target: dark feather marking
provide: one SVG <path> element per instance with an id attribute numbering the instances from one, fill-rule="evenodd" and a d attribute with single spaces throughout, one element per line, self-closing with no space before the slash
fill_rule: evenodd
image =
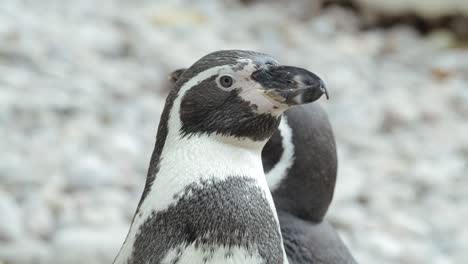
<path id="1" fill-rule="evenodd" d="M 246 249 L 251 254 L 258 252 L 265 263 L 274 264 L 283 262 L 281 239 L 276 221 L 263 191 L 256 185 L 256 181 L 250 178 L 238 176 L 233 176 L 221 181 L 214 179 L 202 181 L 188 185 L 178 196 L 178 201 L 165 210 L 153 213 L 141 226 L 133 246 L 133 252 L 128 264 L 159 263 L 171 249 L 176 249 L 181 246 L 194 243 L 195 247 L 200 249 L 206 253 L 206 260 L 210 259 L 217 248 L 222 246 L 230 248 L 239 247 Z M 227 257 L 233 256 L 228 252 Z"/>
<path id="2" fill-rule="evenodd" d="M 226 136 L 231 136 L 239 138 L 248 138 L 259 141 L 267 139 L 273 134 L 279 124 L 280 118 L 267 114 L 259 114 L 255 112 L 255 107 L 240 97 L 237 90 L 227 91 L 218 88 L 215 80 L 217 76 L 213 76 L 195 86 L 187 92 L 182 100 L 180 118 L 181 116 L 182 126 L 181 133 L 185 136 L 189 136 L 197 134 L 218 134 Z"/>
<path id="3" fill-rule="evenodd" d="M 337 158 L 335 142 L 332 129 L 325 112 L 319 105 L 310 104 L 299 107 L 290 109 L 285 113 L 288 119 L 289 126 L 292 127 L 294 151 L 295 160 L 288 172 L 288 176 L 284 178 L 279 186 L 272 192 L 276 207 L 289 212 L 294 215 L 306 220 L 317 222 L 321 221 L 327 211 L 333 196 L 337 172 Z M 262 160 L 265 162 L 268 156 L 274 155 L 274 152 L 268 152 L 262 151 Z M 273 143 L 280 144 L 282 143 L 273 141 L 267 143 L 265 149 L 274 147 L 268 145 Z"/>
<path id="4" fill-rule="evenodd" d="M 355 264 L 357 263 L 347 248 L 334 229 L 325 221 L 316 223 L 303 220 L 284 211 L 278 210 L 278 216 L 281 223 L 281 232 L 283 236 L 284 247 L 290 264 L 327 264 L 331 263 L 338 264 Z"/>

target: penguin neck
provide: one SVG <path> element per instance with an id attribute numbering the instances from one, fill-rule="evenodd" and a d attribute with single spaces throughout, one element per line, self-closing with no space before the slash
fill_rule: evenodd
<path id="1" fill-rule="evenodd" d="M 261 159 L 261 150 L 267 141 L 254 141 L 250 139 L 230 137 L 212 134 L 211 135 L 201 134 L 182 137 L 181 135 L 173 136 L 169 134 L 163 147 L 159 161 L 157 173 L 154 176 L 154 181 L 147 196 L 141 205 L 140 211 L 143 215 L 155 211 L 163 210 L 175 202 L 173 195 L 178 193 L 184 189 L 184 187 L 192 183 L 210 179 L 222 180 L 228 177 L 236 177 L 236 176 L 253 178 L 262 189 L 268 190 Z"/>
<path id="2" fill-rule="evenodd" d="M 155 177 L 165 177 L 162 172 L 164 168 L 173 169 L 177 173 L 186 173 L 195 176 L 203 174 L 208 174 L 212 177 L 217 177 L 216 172 L 220 174 L 228 174 L 232 175 L 241 170 L 252 169 L 252 166 L 261 165 L 261 153 L 262 149 L 266 143 L 266 140 L 262 141 L 255 141 L 245 138 L 239 138 L 216 135 L 198 134 L 200 135 L 194 135 L 182 137 L 182 136 L 168 138 L 162 151 L 159 167 L 159 171 Z M 178 168 L 173 167 L 173 164 L 177 164 Z M 249 174 L 247 172 L 241 174 Z M 182 174 L 180 178 L 184 178 Z"/>
<path id="3" fill-rule="evenodd" d="M 179 135 L 175 137 L 168 137 L 163 151 L 167 153 L 173 151 L 183 151 L 199 150 L 201 146 L 206 152 L 213 152 L 220 151 L 220 149 L 225 150 L 220 153 L 220 155 L 229 154 L 228 150 L 255 154 L 257 159 L 261 160 L 261 152 L 267 141 L 268 140 L 257 141 L 247 138 L 242 138 L 231 136 L 224 136 L 217 134 L 194 134 L 186 136 Z M 187 152 L 188 156 L 193 153 L 196 157 L 196 153 Z"/>

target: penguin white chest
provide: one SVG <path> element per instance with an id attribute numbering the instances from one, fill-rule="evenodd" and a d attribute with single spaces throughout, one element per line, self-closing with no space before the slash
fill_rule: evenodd
<path id="1" fill-rule="evenodd" d="M 263 172 L 258 149 L 246 150 L 243 142 L 225 144 L 228 139 L 200 136 L 195 139 L 187 140 L 181 139 L 172 145 L 177 147 L 164 152 L 158 174 L 151 189 L 136 215 L 127 239 L 116 263 L 138 264 L 143 263 L 200 264 L 209 263 L 233 263 L 258 264 L 262 263 L 283 264 L 285 255 L 274 205 Z M 184 166 L 176 165 L 183 160 Z"/>

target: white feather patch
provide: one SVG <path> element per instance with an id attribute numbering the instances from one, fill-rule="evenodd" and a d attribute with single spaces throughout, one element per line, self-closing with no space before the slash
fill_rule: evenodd
<path id="1" fill-rule="evenodd" d="M 264 261 L 258 253 L 251 254 L 246 250 L 242 248 L 238 247 L 233 247 L 229 249 L 225 247 L 220 247 L 212 252 L 205 252 L 199 247 L 198 249 L 192 244 L 183 249 L 180 255 L 177 253 L 177 249 L 174 249 L 168 252 L 164 258 L 161 263 L 164 264 L 170 264 L 174 263 L 173 260 L 177 259 L 177 264 L 192 264 L 196 263 L 213 264 L 229 264 L 264 263 Z"/>
<path id="2" fill-rule="evenodd" d="M 286 116 L 283 116 L 280 124 L 278 128 L 282 139 L 282 145 L 283 151 L 281 156 L 278 162 L 274 166 L 266 175 L 268 185 L 271 191 L 274 191 L 279 185 L 283 179 L 286 176 L 294 161 L 294 145 L 292 139 L 293 135 L 291 127 L 288 124 Z"/>

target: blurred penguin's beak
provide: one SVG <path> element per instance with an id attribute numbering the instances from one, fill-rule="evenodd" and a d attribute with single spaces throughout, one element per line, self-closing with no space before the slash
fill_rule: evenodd
<path id="1" fill-rule="evenodd" d="M 313 73 L 301 68 L 289 66 L 268 66 L 268 67 L 260 69 L 252 73 L 252 79 L 258 82 L 262 86 L 264 90 L 262 91 L 266 97 L 284 105 L 290 106 L 304 104 L 316 101 L 324 94 L 328 100 L 328 93 L 324 83 L 318 76 Z"/>

